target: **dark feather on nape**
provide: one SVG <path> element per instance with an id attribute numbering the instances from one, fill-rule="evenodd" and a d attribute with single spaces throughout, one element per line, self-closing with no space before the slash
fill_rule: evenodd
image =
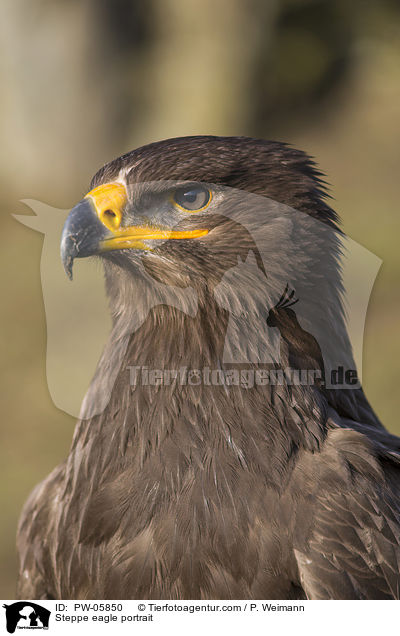
<path id="1" fill-rule="evenodd" d="M 293 290 L 289 292 L 289 284 L 287 283 L 284 291 L 280 298 L 275 306 L 275 309 L 286 308 L 290 307 L 298 302 L 300 300 L 294 298 L 295 294 L 295 290 L 293 288 Z"/>

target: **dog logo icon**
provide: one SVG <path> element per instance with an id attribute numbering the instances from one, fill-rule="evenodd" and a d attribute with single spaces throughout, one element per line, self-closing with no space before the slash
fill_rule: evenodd
<path id="1" fill-rule="evenodd" d="M 12 634 L 17 629 L 48 629 L 49 621 L 51 612 L 47 609 L 35 603 L 28 601 L 21 601 L 8 605 L 4 604 L 3 606 L 6 611 L 6 627 L 8 632 Z"/>

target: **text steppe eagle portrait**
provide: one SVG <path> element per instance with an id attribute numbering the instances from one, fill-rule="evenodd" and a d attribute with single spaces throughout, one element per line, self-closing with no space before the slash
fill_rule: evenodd
<path id="1" fill-rule="evenodd" d="M 75 258 L 94 256 L 102 260 L 113 327 L 83 405 L 69 455 L 32 493 L 22 512 L 18 533 L 20 564 L 18 594 L 21 599 L 389 599 L 400 598 L 400 440 L 386 431 L 371 409 L 357 380 L 343 313 L 338 218 L 326 202 L 320 175 L 307 155 L 284 144 L 248 138 L 199 136 L 165 140 L 130 152 L 102 167 L 94 177 L 88 195 L 72 209 L 64 227 L 61 244 L 62 261 L 70 277 Z M 330 385 L 331 369 L 341 364 L 349 385 Z M 242 384 L 252 371 L 254 382 Z"/>

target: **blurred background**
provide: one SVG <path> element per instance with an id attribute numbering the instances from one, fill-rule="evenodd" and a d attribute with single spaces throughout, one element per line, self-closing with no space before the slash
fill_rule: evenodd
<path id="1" fill-rule="evenodd" d="M 10 215 L 30 213 L 20 199 L 38 199 L 58 208 L 70 208 L 86 193 L 91 176 L 105 162 L 137 146 L 163 138 L 192 134 L 247 135 L 287 141 L 313 155 L 325 173 L 346 233 L 384 261 L 371 297 L 365 333 L 363 378 L 367 396 L 387 427 L 400 435 L 398 375 L 400 298 L 398 292 L 400 265 L 399 233 L 400 101 L 400 3 L 385 0 L 146 0 L 2 0 L 0 8 L 0 137 L 0 192 L 3 245 L 0 254 L 2 261 L 2 409 L 0 477 L 0 598 L 14 598 L 16 569 L 15 532 L 20 509 L 30 490 L 68 453 L 75 420 L 53 406 L 46 384 L 46 327 L 39 268 L 43 236 L 16 222 Z"/>

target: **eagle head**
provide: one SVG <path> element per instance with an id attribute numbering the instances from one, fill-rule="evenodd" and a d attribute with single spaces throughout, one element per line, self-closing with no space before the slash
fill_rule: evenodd
<path id="1" fill-rule="evenodd" d="M 151 144 L 128 153 L 104 166 L 93 178 L 90 191 L 71 211 L 62 233 L 61 254 L 66 273 L 71 277 L 74 258 L 101 256 L 106 266 L 119 268 L 135 276 L 139 262 L 157 280 L 182 287 L 189 285 L 214 287 L 228 270 L 253 251 L 261 271 L 265 264 L 259 243 L 268 251 L 268 260 L 284 261 L 273 253 L 279 243 L 282 230 L 282 210 L 286 207 L 300 211 L 336 230 L 336 215 L 323 200 L 323 190 L 313 163 L 306 154 L 279 143 L 241 137 L 224 138 L 199 136 L 173 139 Z M 268 234 L 268 227 L 271 235 L 266 244 L 262 234 Z M 281 245 L 281 258 L 285 247 Z"/>

